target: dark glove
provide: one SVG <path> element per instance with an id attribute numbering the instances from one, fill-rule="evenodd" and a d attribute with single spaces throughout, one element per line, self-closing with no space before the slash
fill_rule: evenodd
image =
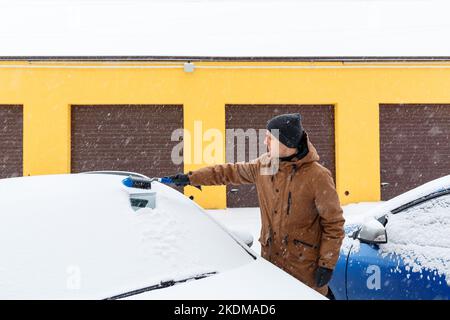
<path id="1" fill-rule="evenodd" d="M 188 175 L 181 173 L 171 176 L 167 177 L 169 178 L 173 181 L 171 182 L 176 185 L 176 186 L 183 187 L 190 184 L 190 181 Z"/>
<path id="2" fill-rule="evenodd" d="M 323 267 L 318 267 L 315 272 L 315 280 L 316 286 L 320 288 L 321 287 L 327 285 L 328 283 L 331 279 L 333 272 L 333 270 Z"/>

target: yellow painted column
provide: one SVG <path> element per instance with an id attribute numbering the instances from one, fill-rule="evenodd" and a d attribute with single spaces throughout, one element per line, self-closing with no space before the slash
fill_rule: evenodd
<path id="1" fill-rule="evenodd" d="M 23 139 L 23 170 L 24 176 L 46 174 L 57 174 L 70 172 L 70 106 L 65 102 L 50 99 L 44 94 L 24 104 Z"/>
<path id="2" fill-rule="evenodd" d="M 185 131 L 184 144 L 184 166 L 185 172 L 198 169 L 205 166 L 223 163 L 225 162 L 225 104 L 218 101 L 211 101 L 207 99 L 202 101 L 190 101 L 184 104 L 184 127 Z M 226 186 L 204 186 L 201 191 L 193 187 L 189 186 L 185 188 L 185 195 L 189 196 L 193 196 L 195 201 L 203 207 L 211 209 L 221 209 L 226 207 Z"/>
<path id="3" fill-rule="evenodd" d="M 361 201 L 380 201 L 380 170 L 379 137 L 379 109 L 377 101 L 368 101 L 361 96 L 350 99 L 341 101 L 335 105 L 335 128 L 336 150 L 336 178 L 337 190 L 342 204 L 346 204 Z"/>

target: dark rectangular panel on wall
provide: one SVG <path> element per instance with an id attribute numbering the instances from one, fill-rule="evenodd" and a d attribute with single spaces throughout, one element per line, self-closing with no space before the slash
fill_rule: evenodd
<path id="1" fill-rule="evenodd" d="M 265 129 L 267 121 L 273 117 L 280 114 L 299 112 L 302 116 L 302 123 L 311 141 L 317 149 L 320 157 L 320 162 L 332 172 L 335 177 L 335 150 L 334 105 L 226 105 L 226 129 L 243 129 L 244 131 L 248 129 Z M 227 207 L 247 207 L 258 206 L 258 202 L 255 185 L 243 185 L 241 186 L 229 186 L 227 189 Z M 231 153 L 229 149 L 234 145 L 234 159 L 237 159 L 236 152 L 238 146 L 227 140 L 227 154 Z M 246 138 L 246 154 L 248 154 L 248 148 L 249 140 Z M 258 144 L 261 144 L 258 137 Z M 246 157 L 246 161 L 251 160 Z"/>
<path id="2" fill-rule="evenodd" d="M 23 108 L 19 105 L 0 105 L 0 178 L 18 177 L 23 175 Z"/>
<path id="3" fill-rule="evenodd" d="M 181 105 L 112 105 L 80 106 L 72 106 L 71 117 L 71 134 L 72 138 L 71 149 L 71 164 L 72 172 L 81 172 L 97 170 L 107 170 L 130 171 L 140 173 L 150 177 L 168 175 L 183 171 L 183 164 L 174 164 L 171 158 L 172 149 L 179 142 L 171 140 L 172 131 L 183 128 L 183 109 Z"/>
<path id="4" fill-rule="evenodd" d="M 450 104 L 446 105 L 430 104 L 425 105 L 421 104 L 380 104 L 380 152 L 381 182 L 389 184 L 381 188 L 382 199 L 387 200 L 431 180 L 450 174 Z"/>

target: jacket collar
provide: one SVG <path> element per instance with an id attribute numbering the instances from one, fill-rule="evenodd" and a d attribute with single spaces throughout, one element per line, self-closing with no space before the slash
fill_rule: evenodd
<path id="1" fill-rule="evenodd" d="M 307 154 L 303 157 L 299 158 L 297 156 L 292 159 L 289 161 L 280 161 L 280 168 L 282 168 L 286 166 L 290 166 L 294 165 L 298 168 L 304 165 L 305 164 L 317 161 L 319 161 L 320 158 L 315 147 L 314 146 L 310 141 L 308 136 L 305 131 L 305 133 L 307 141 L 307 146 L 308 150 Z"/>
<path id="2" fill-rule="evenodd" d="M 306 164 L 318 161 L 320 159 L 316 149 L 307 136 L 307 143 L 308 151 L 305 156 L 301 158 L 295 157 L 289 161 L 278 161 L 278 165 L 274 166 L 274 159 L 271 158 L 268 152 L 261 156 L 263 160 L 262 163 L 262 167 L 269 168 L 276 168 L 277 171 L 283 170 L 283 171 L 287 170 L 291 170 L 292 167 L 296 170 Z"/>

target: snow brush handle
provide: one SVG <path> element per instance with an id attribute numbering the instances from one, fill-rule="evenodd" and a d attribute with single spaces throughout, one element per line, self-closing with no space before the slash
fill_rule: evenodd
<path id="1" fill-rule="evenodd" d="M 159 182 L 165 184 L 172 184 L 174 183 L 172 179 L 168 177 L 163 177 L 156 180 Z"/>
<path id="2" fill-rule="evenodd" d="M 129 176 L 129 177 L 125 178 L 122 182 L 125 186 L 130 188 L 147 189 L 151 189 L 151 184 L 154 180 L 167 185 L 174 184 L 176 184 L 175 183 L 172 178 L 168 177 L 156 178 L 149 179 Z M 201 190 L 202 190 L 201 186 L 193 186 Z"/>
<path id="3" fill-rule="evenodd" d="M 161 178 L 155 179 L 159 182 L 167 185 L 173 184 L 177 186 L 182 186 L 177 184 L 176 183 L 172 178 L 168 177 L 163 177 Z M 201 186 L 194 186 L 194 187 L 199 189 L 200 191 L 202 190 Z"/>

